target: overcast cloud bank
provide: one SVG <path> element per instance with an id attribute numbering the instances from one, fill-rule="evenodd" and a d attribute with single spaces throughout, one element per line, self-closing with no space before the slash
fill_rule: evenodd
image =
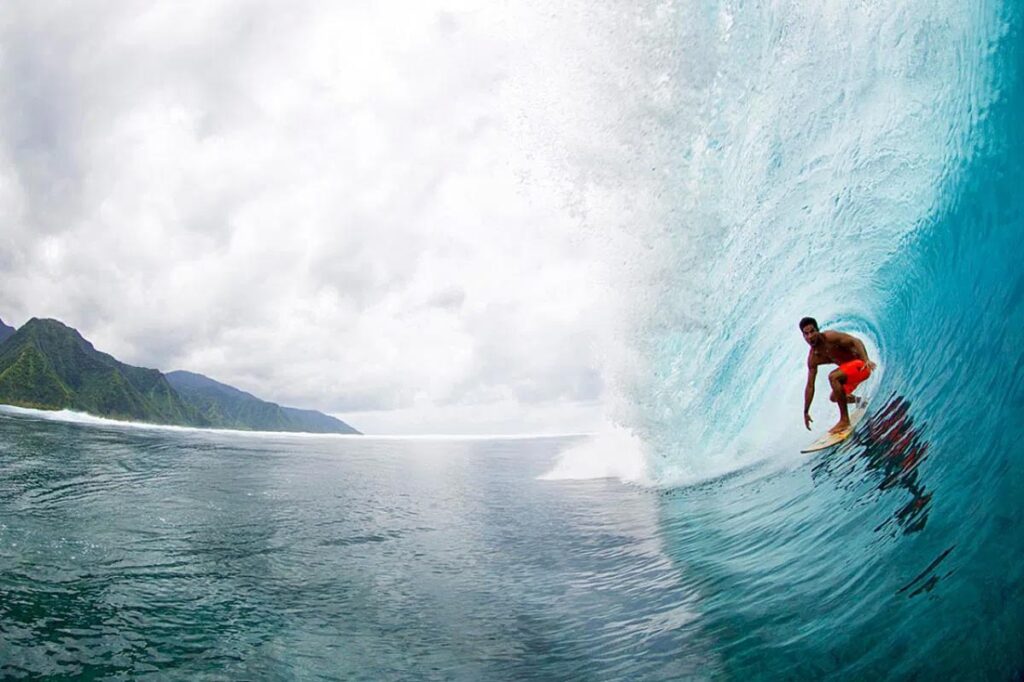
<path id="1" fill-rule="evenodd" d="M 77 328 L 99 348 L 133 365 L 197 371 L 275 402 L 333 412 L 363 430 L 426 432 L 588 431 L 598 424 L 606 383 L 601 364 L 615 304 L 607 272 L 611 241 L 594 216 L 627 215 L 620 195 L 601 198 L 604 153 L 622 140 L 594 144 L 595 132 L 622 114 L 602 88 L 615 64 L 603 64 L 596 73 L 586 57 L 619 38 L 605 31 L 622 17 L 596 14 L 583 21 L 583 5 L 492 8 L 486 3 L 260 3 L 220 1 L 193 5 L 123 2 L 5 3 L 0 12 L 0 316 L 17 326 L 33 316 L 57 318 Z M 594 154 L 589 171 L 572 170 L 581 154 Z"/>

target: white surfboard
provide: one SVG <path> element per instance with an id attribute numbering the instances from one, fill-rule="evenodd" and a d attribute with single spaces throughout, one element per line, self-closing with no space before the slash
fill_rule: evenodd
<path id="1" fill-rule="evenodd" d="M 802 448 L 801 453 L 808 453 L 823 450 L 835 446 L 847 439 L 853 432 L 859 422 L 864 416 L 866 412 L 867 401 L 863 400 L 849 412 L 850 426 L 843 430 L 835 434 L 827 432 L 803 449 Z"/>

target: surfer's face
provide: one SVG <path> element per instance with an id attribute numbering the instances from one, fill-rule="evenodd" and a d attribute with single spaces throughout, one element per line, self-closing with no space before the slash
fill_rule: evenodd
<path id="1" fill-rule="evenodd" d="M 818 329 L 814 325 L 808 324 L 803 327 L 801 331 L 806 342 L 813 347 L 819 345 L 821 339 L 821 335 Z"/>

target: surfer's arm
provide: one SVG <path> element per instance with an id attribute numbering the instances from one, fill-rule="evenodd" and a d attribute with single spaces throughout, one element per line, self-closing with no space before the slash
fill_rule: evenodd
<path id="1" fill-rule="evenodd" d="M 813 420 L 809 414 L 809 409 L 814 397 L 815 387 L 815 382 L 817 371 L 817 365 L 809 358 L 807 363 L 808 371 L 808 377 L 805 389 L 804 416 L 805 427 L 810 431 L 810 424 Z"/>

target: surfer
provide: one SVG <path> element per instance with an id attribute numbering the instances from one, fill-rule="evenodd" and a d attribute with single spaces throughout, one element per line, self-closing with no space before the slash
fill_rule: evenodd
<path id="1" fill-rule="evenodd" d="M 806 317 L 799 321 L 799 328 L 810 348 L 807 361 L 808 373 L 804 405 L 804 420 L 806 428 L 810 431 L 812 419 L 808 413 L 814 394 L 818 365 L 835 364 L 839 366 L 829 374 L 829 383 L 832 389 L 830 400 L 838 404 L 840 415 L 839 420 L 828 433 L 839 433 L 850 426 L 848 404 L 855 403 L 860 399 L 851 395 L 858 385 L 870 376 L 876 366 L 869 358 L 863 343 L 852 335 L 831 330 L 819 331 L 818 324 L 814 318 Z"/>

